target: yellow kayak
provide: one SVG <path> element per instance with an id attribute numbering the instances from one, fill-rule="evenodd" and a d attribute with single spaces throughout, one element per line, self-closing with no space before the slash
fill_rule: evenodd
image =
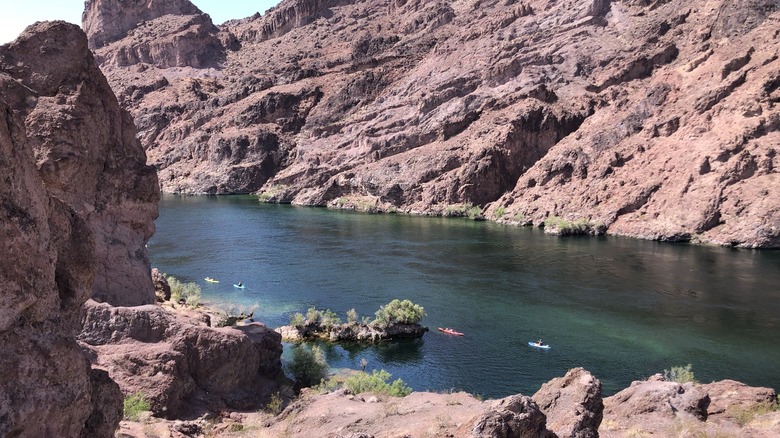
<path id="1" fill-rule="evenodd" d="M 213 283 L 219 283 L 219 280 L 214 279 L 210 277 L 206 277 L 205 280 L 205 281 Z"/>

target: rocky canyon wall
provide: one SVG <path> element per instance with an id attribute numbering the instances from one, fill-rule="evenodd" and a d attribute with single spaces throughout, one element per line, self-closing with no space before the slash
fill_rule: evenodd
<path id="1" fill-rule="evenodd" d="M 553 1 L 287 0 L 266 13 L 211 28 L 201 25 L 207 18 L 182 2 L 172 11 L 141 2 L 129 9 L 147 22 L 124 32 L 109 32 L 109 18 L 117 13 L 115 1 L 89 1 L 84 23 L 92 42 L 114 34 L 109 45 L 94 44 L 96 55 L 122 105 L 132 113 L 151 161 L 159 170 L 163 191 L 189 193 L 258 193 L 275 202 L 426 214 L 447 214 L 476 204 L 487 218 L 509 223 L 541 225 L 551 216 L 603 224 L 608 233 L 669 241 L 690 241 L 757 248 L 780 248 L 780 195 L 777 191 L 780 137 L 780 3 L 776 0 Z"/>
<path id="2" fill-rule="evenodd" d="M 75 25 L 58 22 L 31 25 L 16 41 L 0 47 L 0 162 L 4 175 L 0 188 L 4 250 L 0 275 L 0 436 L 38 437 L 43 436 L 112 436 L 121 418 L 123 396 L 118 386 L 104 370 L 92 369 L 75 338 L 81 328 L 80 309 L 89 297 L 114 304 L 136 305 L 155 302 L 145 245 L 152 232 L 160 193 L 155 169 L 145 164 L 145 152 L 136 138 L 132 118 L 121 108 L 87 47 L 87 36 Z"/>

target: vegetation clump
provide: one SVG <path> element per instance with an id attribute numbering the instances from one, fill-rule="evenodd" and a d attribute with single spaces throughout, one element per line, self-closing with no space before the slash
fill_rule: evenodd
<path id="1" fill-rule="evenodd" d="M 322 350 L 316 345 L 310 348 L 300 345 L 293 350 L 293 357 L 291 361 L 288 365 L 288 370 L 301 385 L 307 387 L 311 386 L 323 380 L 326 376 L 329 368 Z"/>
<path id="2" fill-rule="evenodd" d="M 561 236 L 576 235 L 599 235 L 604 234 L 606 228 L 602 223 L 593 222 L 583 218 L 572 221 L 569 221 L 557 216 L 551 216 L 544 220 L 544 227 L 545 233 L 552 234 L 556 234 Z"/>
<path id="3" fill-rule="evenodd" d="M 171 301 L 189 306 L 195 308 L 200 307 L 201 293 L 201 288 L 195 282 L 184 283 L 172 276 L 168 276 L 166 279 L 171 289 Z"/>
<path id="4" fill-rule="evenodd" d="M 472 220 L 484 220 L 484 217 L 482 213 L 482 209 L 478 206 L 477 206 L 468 203 L 464 204 L 460 204 L 448 205 L 443 213 L 444 216 L 466 217 Z"/>
<path id="5" fill-rule="evenodd" d="M 396 397 L 404 397 L 410 394 L 413 390 L 401 379 L 397 379 L 391 383 L 388 383 L 391 377 L 390 373 L 384 370 L 373 370 L 370 374 L 362 371 L 354 375 L 349 377 L 344 381 L 344 385 L 348 390 L 354 394 L 366 393 L 366 392 L 391 396 Z"/>
<path id="6" fill-rule="evenodd" d="M 670 369 L 672 370 L 664 370 L 664 378 L 669 381 L 680 383 L 696 382 L 694 374 L 692 370 L 692 365 L 688 364 L 687 366 L 675 366 Z"/>
<path id="7" fill-rule="evenodd" d="M 386 327 L 392 324 L 416 324 L 420 323 L 426 314 L 423 307 L 413 303 L 409 299 L 403 300 L 394 299 L 385 306 L 381 306 L 379 310 L 375 313 L 376 317 L 372 324 L 381 327 Z"/>
<path id="8" fill-rule="evenodd" d="M 150 403 L 146 399 L 142 392 L 137 392 L 133 394 L 126 396 L 123 402 L 123 417 L 125 420 L 136 421 L 140 421 L 140 414 L 151 409 Z"/>

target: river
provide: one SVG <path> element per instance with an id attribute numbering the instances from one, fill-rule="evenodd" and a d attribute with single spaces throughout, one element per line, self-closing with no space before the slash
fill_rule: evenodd
<path id="1" fill-rule="evenodd" d="M 433 329 L 420 340 L 388 343 L 372 346 L 324 344 L 330 367 L 360 369 L 361 358 L 368 362 L 367 369 L 384 369 L 416 390 L 448 391 L 463 390 L 492 399 L 518 393 L 532 395 L 543 383 L 577 366 L 584 367 L 601 380 L 606 395 L 670 367 L 691 364 L 698 381 L 733 379 L 752 385 L 780 388 L 780 251 L 761 251 L 662 243 L 615 237 L 554 237 L 532 228 L 520 228 L 456 218 L 433 218 L 391 214 L 377 215 L 261 203 L 251 196 L 187 197 L 163 196 L 156 233 L 147 246 L 153 266 L 170 275 L 201 285 L 204 300 L 217 306 L 256 306 L 255 318 L 273 327 L 288 324 L 291 314 L 311 307 L 330 308 L 341 316 L 352 307 L 362 316 L 372 316 L 377 309 L 394 298 L 409 299 L 426 309 L 425 325 Z M 466 334 L 456 338 L 436 331 L 437 326 L 450 326 Z M 526 342 L 541 338 L 553 347 L 547 351 L 531 348 Z M 206 276 L 220 279 L 220 284 L 205 283 Z M 246 284 L 245 290 L 232 287 L 238 280 Z"/>

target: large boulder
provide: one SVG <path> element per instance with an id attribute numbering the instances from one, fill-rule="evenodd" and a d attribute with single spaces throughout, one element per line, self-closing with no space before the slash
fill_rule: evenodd
<path id="1" fill-rule="evenodd" d="M 128 113 L 122 110 L 87 46 L 86 37 L 78 27 L 62 22 L 34 24 L 17 40 L 4 48 L 0 56 L 0 68 L 9 77 L 19 81 L 22 86 L 12 86 L 14 91 L 6 94 L 5 99 L 24 121 L 28 141 L 33 150 L 35 164 L 48 192 L 73 210 L 85 221 L 94 241 L 96 273 L 91 285 L 93 299 L 117 305 L 141 305 L 155 302 L 148 257 L 145 246 L 153 232 L 160 192 L 155 168 L 146 165 L 146 155 L 137 138 L 134 124 Z"/>
<path id="2" fill-rule="evenodd" d="M 539 407 L 530 397 L 519 395 L 514 395 L 495 402 L 479 416 L 473 424 L 471 436 L 475 438 L 543 438 L 548 436 L 545 414 L 541 411 Z"/>
<path id="3" fill-rule="evenodd" d="M 547 418 L 547 428 L 555 433 L 560 438 L 568 437 L 575 438 L 595 438 L 599 436 L 598 429 L 602 420 L 604 407 L 601 394 L 601 382 L 583 368 L 576 368 L 569 371 L 564 377 L 556 378 L 544 384 L 532 397 Z"/>
<path id="4" fill-rule="evenodd" d="M 730 410 L 740 409 L 745 410 L 754 409 L 759 406 L 769 406 L 777 402 L 777 394 L 775 390 L 771 388 L 761 387 L 754 387 L 729 379 L 701 385 L 702 390 L 706 392 L 711 400 L 707 410 L 708 416 L 724 414 L 728 414 Z"/>
<path id="5" fill-rule="evenodd" d="M 708 413 L 707 409 L 710 403 L 710 397 L 702 388 L 693 383 L 679 383 L 665 380 L 662 375 L 658 374 L 645 381 L 638 381 L 632 382 L 631 386 L 604 400 L 604 418 L 611 417 L 620 420 L 646 415 L 650 415 L 657 419 L 666 421 L 679 417 L 706 421 Z"/>
<path id="6" fill-rule="evenodd" d="M 77 26 L 61 22 L 33 24 L 14 42 L 0 47 L 0 174 L 0 238 L 4 244 L 0 272 L 0 436 L 27 437 L 55 436 L 72 437 L 112 437 L 120 419 L 122 396 L 117 385 L 102 372 L 91 369 L 75 338 L 81 305 L 93 294 L 141 302 L 153 298 L 144 244 L 153 229 L 158 191 L 154 170 L 145 165 L 145 154 L 135 139 L 132 122 L 119 106 L 87 47 L 86 36 Z"/>
<path id="7" fill-rule="evenodd" d="M 114 307 L 107 304 L 88 301 L 84 307 L 82 318 L 82 330 L 79 340 L 95 365 L 107 370 L 126 394 L 141 392 L 150 403 L 153 413 L 158 416 L 175 417 L 184 413 L 189 405 L 201 402 L 216 410 L 225 406 L 239 409 L 258 408 L 266 402 L 277 385 L 272 381 L 281 373 L 281 335 L 259 323 L 239 328 L 213 328 L 188 322 L 155 305 L 132 307 Z"/>

